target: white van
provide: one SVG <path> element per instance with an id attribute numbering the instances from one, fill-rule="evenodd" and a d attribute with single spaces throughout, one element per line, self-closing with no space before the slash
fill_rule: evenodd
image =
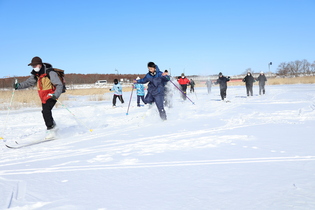
<path id="1" fill-rule="evenodd" d="M 107 84 L 107 80 L 96 80 L 98 81 L 94 84 L 97 85 L 106 85 Z"/>

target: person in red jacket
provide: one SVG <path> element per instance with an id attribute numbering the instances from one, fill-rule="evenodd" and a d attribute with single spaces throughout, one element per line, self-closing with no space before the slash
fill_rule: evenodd
<path id="1" fill-rule="evenodd" d="M 183 96 L 182 94 L 183 100 L 186 100 L 186 94 L 187 86 L 190 82 L 190 81 L 189 79 L 185 77 L 184 72 L 183 74 L 182 72 L 181 77 L 177 78 L 179 79 L 177 80 L 181 87 L 182 92 L 183 90 Z"/>

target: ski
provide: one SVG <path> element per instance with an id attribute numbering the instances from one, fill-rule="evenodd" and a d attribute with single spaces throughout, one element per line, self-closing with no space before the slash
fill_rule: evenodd
<path id="1" fill-rule="evenodd" d="M 52 138 L 50 139 L 46 139 L 38 141 L 34 141 L 29 143 L 22 144 L 18 144 L 16 141 L 17 144 L 13 146 L 11 145 L 7 145 L 6 143 L 6 147 L 10 148 L 11 149 L 17 149 L 31 146 L 47 142 L 51 141 L 56 140 L 56 138 Z"/>

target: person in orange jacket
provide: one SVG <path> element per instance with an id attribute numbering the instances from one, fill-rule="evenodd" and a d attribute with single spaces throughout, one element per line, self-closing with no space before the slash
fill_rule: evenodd
<path id="1" fill-rule="evenodd" d="M 183 96 L 182 94 L 183 100 L 186 100 L 186 93 L 187 87 L 190 82 L 191 81 L 187 78 L 186 77 L 183 72 L 181 75 L 182 76 L 177 78 L 179 79 L 177 80 L 181 87 L 182 92 L 183 90 Z"/>

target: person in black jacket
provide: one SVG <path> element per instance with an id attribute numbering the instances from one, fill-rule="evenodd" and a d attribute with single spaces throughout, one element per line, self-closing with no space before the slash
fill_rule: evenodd
<path id="1" fill-rule="evenodd" d="M 264 76 L 264 72 L 261 72 L 257 79 L 258 82 L 259 80 L 259 92 L 260 96 L 262 91 L 264 95 L 265 93 L 265 83 L 267 80 L 265 74 Z"/>
<path id="2" fill-rule="evenodd" d="M 251 73 L 249 71 L 243 80 L 244 83 L 245 81 L 246 86 L 247 96 L 251 96 L 249 95 L 253 96 L 253 84 L 255 81 L 255 80 Z"/>
<path id="3" fill-rule="evenodd" d="M 223 75 L 220 71 L 219 76 L 218 80 L 217 78 L 216 84 L 219 84 L 220 86 L 220 92 L 221 98 L 223 101 L 226 97 L 227 83 L 229 80 L 230 82 L 230 77 L 227 77 L 223 76 Z"/>

